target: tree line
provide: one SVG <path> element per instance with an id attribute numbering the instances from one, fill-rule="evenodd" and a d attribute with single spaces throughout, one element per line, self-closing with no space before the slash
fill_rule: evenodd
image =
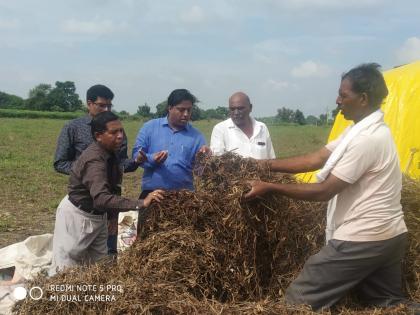
<path id="1" fill-rule="evenodd" d="M 335 109 L 330 112 L 327 110 L 325 113 L 321 114 L 317 117 L 313 115 L 308 115 L 306 118 L 303 113 L 298 109 L 294 111 L 294 110 L 284 107 L 277 110 L 277 114 L 275 117 L 278 121 L 286 123 L 295 123 L 301 125 L 309 124 L 316 125 L 323 125 L 332 124 L 335 118 L 339 111 L 338 108 Z"/>
<path id="2" fill-rule="evenodd" d="M 21 109 L 41 111 L 73 112 L 83 110 L 83 104 L 76 92 L 76 88 L 74 82 L 70 81 L 61 82 L 57 81 L 54 87 L 49 84 L 41 83 L 29 91 L 29 95 L 27 99 L 24 99 L 20 97 L 2 92 L 0 92 L 0 108 L 15 109 Z"/>
<path id="3" fill-rule="evenodd" d="M 192 109 L 191 118 L 192 121 L 207 119 L 226 119 L 229 115 L 229 111 L 227 107 L 223 107 L 219 106 L 215 109 L 213 108 L 205 110 L 200 108 L 197 104 L 194 104 Z M 164 101 L 156 105 L 156 112 L 152 113 L 151 108 L 146 102 L 142 105 L 138 106 L 136 114 L 133 116 L 138 116 L 144 118 L 153 118 L 162 117 L 166 116 L 167 112 L 167 101 Z M 124 112 L 123 114 L 129 114 Z"/>
<path id="4" fill-rule="evenodd" d="M 17 109 L 37 111 L 66 112 L 84 111 L 85 106 L 76 92 L 75 82 L 67 81 L 63 82 L 57 81 L 54 86 L 49 84 L 41 83 L 29 91 L 28 99 L 26 99 L 0 91 L 0 109 Z M 262 119 L 268 123 L 292 123 L 302 125 L 308 124 L 319 125 L 324 125 L 331 124 L 337 114 L 337 110 L 316 116 L 310 115 L 306 117 L 299 109 L 295 110 L 285 107 L 283 107 L 277 110 L 276 116 Z M 166 116 L 167 110 L 167 102 L 163 101 L 156 105 L 156 111 L 152 112 L 151 107 L 146 103 L 138 106 L 136 113 L 132 115 L 126 111 L 115 112 L 123 118 L 137 118 L 148 119 Z M 220 120 L 229 118 L 229 111 L 227 107 L 219 106 L 205 110 L 194 104 L 192 111 L 191 120 L 215 119 Z"/>

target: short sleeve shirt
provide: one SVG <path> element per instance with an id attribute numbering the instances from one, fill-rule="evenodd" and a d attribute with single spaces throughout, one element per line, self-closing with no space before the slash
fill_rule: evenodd
<path id="1" fill-rule="evenodd" d="M 407 231 L 400 201 L 401 197 L 402 177 L 396 148 L 389 129 L 382 121 L 370 127 L 363 131 L 350 142 L 344 154 L 331 172 L 336 177 L 351 184 L 337 195 L 337 202 L 333 220 L 336 229 L 333 236 L 334 239 L 353 241 L 376 241 L 389 239 Z M 333 151 L 341 141 L 343 136 L 325 146 L 328 150 Z"/>
<path id="2" fill-rule="evenodd" d="M 253 134 L 250 138 L 238 127 L 233 122 L 230 118 L 217 124 L 213 129 L 211 137 L 210 147 L 214 155 L 219 155 L 231 151 L 240 155 L 246 158 L 250 157 L 257 159 L 273 159 L 276 157 L 269 132 L 267 126 L 263 123 L 251 118 L 253 126 Z"/>

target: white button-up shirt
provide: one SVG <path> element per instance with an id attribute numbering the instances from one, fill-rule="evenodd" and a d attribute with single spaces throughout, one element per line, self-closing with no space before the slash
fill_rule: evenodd
<path id="1" fill-rule="evenodd" d="M 231 151 L 240 155 L 243 157 L 251 157 L 257 159 L 275 159 L 275 154 L 268 129 L 264 123 L 254 120 L 256 119 L 251 118 L 253 127 L 253 134 L 250 138 L 238 127 L 233 122 L 230 118 L 217 124 L 213 129 L 210 143 L 210 147 L 214 155 L 220 155 L 226 152 Z"/>

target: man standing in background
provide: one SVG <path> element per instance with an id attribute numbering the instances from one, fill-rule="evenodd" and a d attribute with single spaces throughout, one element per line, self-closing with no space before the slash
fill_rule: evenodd
<path id="1" fill-rule="evenodd" d="M 250 116 L 252 109 L 252 105 L 248 96 L 242 92 L 235 92 L 229 99 L 229 106 L 230 118 L 217 124 L 213 129 L 211 137 L 210 147 L 214 155 L 220 155 L 226 152 L 232 151 L 244 157 L 249 157 L 257 159 L 272 159 L 276 158 L 268 129 L 264 123 L 257 121 Z"/>
<path id="2" fill-rule="evenodd" d="M 54 160 L 54 168 L 57 172 L 68 175 L 75 161 L 88 146 L 94 141 L 91 132 L 90 123 L 93 117 L 102 112 L 111 111 L 114 94 L 109 88 L 103 85 L 94 85 L 87 90 L 86 98 L 88 113 L 86 116 L 74 119 L 68 122 L 62 129 L 58 139 Z M 127 139 L 124 132 L 123 138 L 123 142 L 117 154 L 120 166 L 126 172 L 131 172 L 136 170 L 141 157 L 139 156 L 135 159 L 129 159 L 127 153 Z M 118 217 L 118 213 L 114 213 L 108 217 L 108 254 L 117 254 Z"/>
<path id="3" fill-rule="evenodd" d="M 143 151 L 147 157 L 146 161 L 139 165 L 145 169 L 142 180 L 142 192 L 139 199 L 144 199 L 152 190 L 159 189 L 171 190 L 186 189 L 193 190 L 193 178 L 192 171 L 196 153 L 200 151 L 205 152 L 209 151 L 205 144 L 205 138 L 197 129 L 190 125 L 189 121 L 191 117 L 193 105 L 197 100 L 187 89 L 177 89 L 170 93 L 167 101 L 168 113 L 166 117 L 151 120 L 144 124 L 137 136 L 135 144 L 133 148 L 133 156 L 137 156 Z"/>

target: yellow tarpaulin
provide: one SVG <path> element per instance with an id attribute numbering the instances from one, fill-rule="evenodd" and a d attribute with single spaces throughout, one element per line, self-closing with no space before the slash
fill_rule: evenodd
<path id="1" fill-rule="evenodd" d="M 395 68 L 383 73 L 385 78 L 389 92 L 388 96 L 384 101 L 381 107 L 384 112 L 384 119 L 390 128 L 395 141 L 400 159 L 400 165 L 402 172 L 415 179 L 420 179 L 420 60 L 413 63 Z M 341 114 L 338 114 L 328 139 L 330 141 L 338 137 L 352 122 L 345 120 Z M 315 181 L 314 173 L 299 174 L 299 178 L 305 181 Z"/>

